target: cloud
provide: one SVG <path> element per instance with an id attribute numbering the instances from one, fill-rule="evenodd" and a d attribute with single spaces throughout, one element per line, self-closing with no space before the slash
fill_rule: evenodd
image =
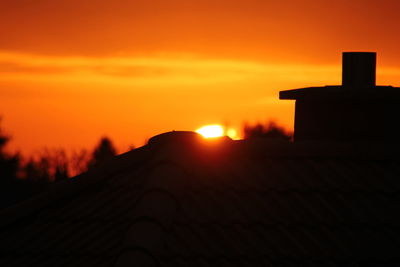
<path id="1" fill-rule="evenodd" d="M 329 75 L 336 71 L 334 66 L 290 65 L 268 64 L 243 60 L 219 59 L 202 58 L 191 55 L 175 55 L 148 57 L 85 57 L 49 56 L 0 52 L 0 73 L 6 73 L 10 76 L 23 74 L 27 77 L 47 78 L 51 80 L 51 76 L 70 75 L 96 77 L 104 79 L 128 80 L 159 79 L 164 80 L 173 78 L 175 82 L 191 80 L 198 83 L 223 81 L 250 80 L 258 78 L 267 79 L 286 79 L 297 80 L 308 79 L 314 75 Z"/>
<path id="2" fill-rule="evenodd" d="M 36 81 L 49 82 L 56 81 L 60 82 L 77 83 L 81 82 L 86 83 L 127 84 L 139 84 L 143 86 L 161 86 L 188 85 L 195 87 L 211 84 L 215 85 L 222 84 L 228 85 L 237 82 L 243 83 L 247 82 L 252 85 L 269 83 L 273 85 L 286 84 L 300 85 L 305 84 L 311 85 L 340 84 L 341 69 L 340 65 L 300 64 L 283 64 L 259 62 L 244 60 L 206 58 L 187 54 L 175 54 L 141 57 L 136 56 L 126 57 L 86 57 L 48 56 L 18 53 L 0 52 L 0 73 L 5 75 L 1 75 L 0 80 Z M 383 82 L 392 82 L 400 73 L 400 68 L 378 68 L 379 77 L 384 77 Z"/>
<path id="3" fill-rule="evenodd" d="M 53 66 L 32 66 L 28 64 L 23 64 L 15 62 L 0 62 L 0 73 L 7 74 L 14 74 L 18 73 L 23 74 L 46 74 L 67 73 L 71 71 L 71 69 L 69 68 Z"/>

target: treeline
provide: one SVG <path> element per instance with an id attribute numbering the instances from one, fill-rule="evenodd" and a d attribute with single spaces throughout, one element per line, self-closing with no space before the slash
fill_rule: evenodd
<path id="1" fill-rule="evenodd" d="M 94 167 L 104 161 L 115 156 L 117 152 L 111 140 L 107 137 L 103 137 L 92 151 L 84 150 L 84 149 L 78 152 L 72 152 L 68 153 L 63 149 L 43 149 L 41 152 L 25 161 L 21 158 L 19 166 L 20 166 L 19 178 L 27 180 L 50 182 L 63 180 L 84 172 Z"/>
<path id="2" fill-rule="evenodd" d="M 244 139 L 263 138 L 267 138 L 271 139 L 278 140 L 292 141 L 293 137 L 293 133 L 287 130 L 282 126 L 278 125 L 275 121 L 270 121 L 264 124 L 262 123 L 251 124 L 245 123 L 243 127 L 243 135 Z"/>
<path id="3" fill-rule="evenodd" d="M 65 150 L 61 149 L 53 150 L 47 149 L 38 154 L 33 157 L 25 158 L 19 153 L 6 153 L 5 148 L 10 139 L 2 130 L 0 126 L 0 208 L 11 205 L 40 192 L 46 189 L 52 182 L 57 181 L 64 180 L 88 170 L 103 162 L 117 154 L 115 147 L 109 138 L 103 137 L 92 151 L 82 150 L 78 152 L 68 154 Z"/>

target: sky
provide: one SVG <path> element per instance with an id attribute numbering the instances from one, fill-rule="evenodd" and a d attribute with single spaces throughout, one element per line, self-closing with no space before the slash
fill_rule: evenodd
<path id="1" fill-rule="evenodd" d="M 399 50 L 400 2 L 396 0 L 338 0 L 334 1 L 290 0 L 112 0 L 0 0 L 0 104 L 1 128 L 12 137 L 9 149 L 28 154 L 47 148 L 63 148 L 74 150 L 93 147 L 102 135 L 110 137 L 121 151 L 131 146 L 142 146 L 151 136 L 173 130 L 194 130 L 206 124 L 220 124 L 240 130 L 244 122 L 265 122 L 272 119 L 289 129 L 293 128 L 294 102 L 278 100 L 278 91 L 313 86 L 341 84 L 341 52 L 346 51 L 374 51 L 378 56 L 377 84 L 400 86 L 400 54 Z"/>

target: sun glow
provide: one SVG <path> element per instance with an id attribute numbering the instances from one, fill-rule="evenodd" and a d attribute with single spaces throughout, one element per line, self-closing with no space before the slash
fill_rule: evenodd
<path id="1" fill-rule="evenodd" d="M 236 130 L 232 128 L 230 128 L 226 130 L 226 135 L 232 139 L 238 139 L 238 135 Z"/>
<path id="2" fill-rule="evenodd" d="M 207 125 L 200 128 L 195 131 L 206 138 L 213 138 L 218 137 L 227 136 L 233 139 L 238 139 L 238 135 L 236 130 L 232 128 L 224 128 L 223 126 L 216 124 L 212 125 Z"/>
<path id="3" fill-rule="evenodd" d="M 195 131 L 200 134 L 204 137 L 207 138 L 211 138 L 220 137 L 224 135 L 224 130 L 222 126 L 218 125 L 206 125 Z"/>

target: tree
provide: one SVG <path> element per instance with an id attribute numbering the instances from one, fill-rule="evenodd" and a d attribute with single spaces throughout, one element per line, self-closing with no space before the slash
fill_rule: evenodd
<path id="1" fill-rule="evenodd" d="M 83 149 L 79 151 L 73 151 L 69 160 L 70 171 L 72 176 L 74 176 L 84 172 L 88 170 L 89 161 L 91 160 L 90 156 L 91 156 L 89 152 L 85 149 Z"/>
<path id="2" fill-rule="evenodd" d="M 25 197 L 25 191 L 20 189 L 25 189 L 24 185 L 22 185 L 17 178 L 19 172 L 20 162 L 20 157 L 18 153 L 14 154 L 6 153 L 5 148 L 10 139 L 9 136 L 5 135 L 1 128 L 0 124 L 0 209 L 11 205 L 19 201 Z M 1 117 L 0 120 L 1 123 Z"/>
<path id="3" fill-rule="evenodd" d="M 22 170 L 22 178 L 27 181 L 40 184 L 44 184 L 48 183 L 51 179 L 50 168 L 50 163 L 48 159 L 42 156 L 39 160 L 35 160 L 31 158 L 23 165 Z"/>
<path id="4" fill-rule="evenodd" d="M 289 132 L 284 129 L 284 127 L 278 125 L 277 123 L 273 121 L 269 121 L 268 123 L 264 124 L 258 123 L 254 125 L 245 124 L 243 128 L 244 138 L 244 139 L 261 138 L 277 139 L 290 141 L 292 138 L 292 133 Z"/>
<path id="5" fill-rule="evenodd" d="M 25 180 L 29 180 L 33 182 L 44 183 L 55 181 L 64 180 L 69 178 L 69 159 L 64 149 L 44 149 L 38 154 L 34 157 L 32 157 L 23 165 L 22 170 L 22 175 Z"/>
<path id="6" fill-rule="evenodd" d="M 92 154 L 92 157 L 88 164 L 88 169 L 90 169 L 96 166 L 113 157 L 117 154 L 114 146 L 111 140 L 107 137 L 103 137 L 95 148 Z"/>
<path id="7" fill-rule="evenodd" d="M 50 179 L 55 181 L 64 180 L 68 178 L 69 178 L 69 159 L 65 150 L 63 149 L 56 149 L 48 150 L 50 149 L 45 149 L 42 154 L 41 159 L 43 161 L 48 163 L 46 167 L 47 167 L 47 171 Z"/>
<path id="8" fill-rule="evenodd" d="M 0 126 L 0 176 L 2 180 L 2 182 L 5 180 L 12 180 L 17 178 L 18 171 L 20 160 L 20 156 L 17 154 L 12 155 L 6 152 L 5 151 L 5 147 L 9 141 L 10 140 L 9 136 L 5 135 L 2 130 L 1 125 Z M 1 116 L 0 118 L 0 124 L 1 122 Z"/>

